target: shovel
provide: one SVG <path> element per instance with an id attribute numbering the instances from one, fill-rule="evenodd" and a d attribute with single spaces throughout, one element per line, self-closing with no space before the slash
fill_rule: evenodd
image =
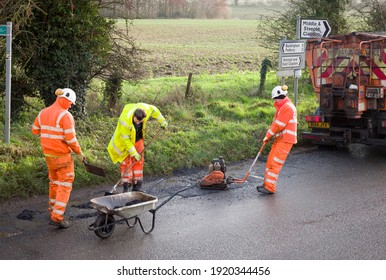
<path id="1" fill-rule="evenodd" d="M 132 167 L 136 161 L 136 160 L 128 167 L 127 167 L 122 175 L 119 180 L 113 187 L 109 192 L 105 192 L 105 196 L 113 195 L 116 191 L 117 186 L 120 184 L 124 176 Z"/>
<path id="2" fill-rule="evenodd" d="M 135 159 L 132 164 L 125 169 L 123 174 L 121 176 L 119 180 L 113 187 L 109 192 L 105 192 L 105 196 L 113 195 L 115 192 L 117 187 L 121 182 L 124 176 L 132 167 L 136 161 Z M 159 129 L 156 134 L 151 141 L 146 145 L 148 146 L 159 136 L 162 129 Z M 142 155 L 146 148 L 145 148 L 139 153 L 142 157 Z"/>
<path id="3" fill-rule="evenodd" d="M 87 160 L 83 160 L 83 163 L 86 169 L 86 171 L 92 174 L 103 177 L 106 177 L 106 174 L 104 169 L 100 167 L 92 165 L 87 162 Z"/>

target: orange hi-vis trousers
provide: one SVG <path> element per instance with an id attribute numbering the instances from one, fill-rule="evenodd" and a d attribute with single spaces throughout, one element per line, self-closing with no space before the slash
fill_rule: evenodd
<path id="1" fill-rule="evenodd" d="M 280 138 L 276 138 L 272 146 L 267 160 L 264 179 L 264 184 L 265 188 L 272 192 L 276 192 L 276 184 L 282 167 L 293 145 L 292 143 L 285 142 Z"/>
<path id="2" fill-rule="evenodd" d="M 69 200 L 72 189 L 72 184 L 74 180 L 75 176 L 74 169 L 74 162 L 70 153 L 66 155 L 57 157 L 51 156 L 45 156 L 48 170 L 49 184 L 49 210 L 52 221 L 58 222 L 62 221 L 64 217 L 65 210 Z"/>
<path id="3" fill-rule="evenodd" d="M 120 165 L 121 176 L 122 178 L 122 183 L 130 183 L 131 185 L 135 185 L 138 181 L 143 180 L 144 155 L 143 150 L 144 152 L 144 143 L 143 139 L 142 139 L 137 142 L 136 142 L 134 146 L 137 151 L 137 152 L 141 154 L 141 159 L 137 162 L 134 157 L 128 156 L 125 159 Z M 132 165 L 131 169 L 129 167 Z"/>

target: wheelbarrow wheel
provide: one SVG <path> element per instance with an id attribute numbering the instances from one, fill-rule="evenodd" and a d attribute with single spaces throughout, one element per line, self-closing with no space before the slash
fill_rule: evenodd
<path id="1" fill-rule="evenodd" d="M 94 231 L 97 236 L 102 239 L 108 238 L 113 232 L 115 228 L 115 218 L 111 215 L 107 215 L 107 225 L 106 222 L 106 214 L 100 214 L 97 218 L 94 224 L 94 228 L 98 228 Z"/>

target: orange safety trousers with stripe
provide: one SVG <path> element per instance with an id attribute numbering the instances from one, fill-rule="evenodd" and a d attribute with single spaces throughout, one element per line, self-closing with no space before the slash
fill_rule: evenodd
<path id="1" fill-rule="evenodd" d="M 266 189 L 272 192 L 276 192 L 276 185 L 280 171 L 294 143 L 283 142 L 283 138 L 276 138 L 272 146 L 267 160 L 264 179 L 264 185 Z"/>
<path id="2" fill-rule="evenodd" d="M 47 156 L 45 157 L 48 169 L 49 183 L 49 210 L 51 218 L 54 222 L 59 222 L 63 220 L 65 211 L 69 200 L 72 188 L 72 184 L 74 180 L 75 176 L 74 169 L 74 162 L 70 154 L 66 155 L 57 157 Z"/>
<path id="3" fill-rule="evenodd" d="M 135 185 L 138 181 L 143 180 L 144 155 L 143 150 L 144 152 L 144 142 L 142 138 L 141 140 L 137 141 L 134 146 L 138 153 L 141 154 L 141 159 L 137 162 L 134 157 L 128 156 L 125 159 L 120 165 L 121 176 L 122 178 L 122 183 L 129 183 L 133 185 Z"/>

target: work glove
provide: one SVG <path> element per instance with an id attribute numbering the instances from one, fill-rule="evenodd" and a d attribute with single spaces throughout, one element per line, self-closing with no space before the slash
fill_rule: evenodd
<path id="1" fill-rule="evenodd" d="M 76 154 L 76 158 L 77 157 L 79 161 L 84 162 L 86 160 L 86 156 L 82 153 L 84 152 L 80 152 L 79 154 Z"/>
<path id="2" fill-rule="evenodd" d="M 266 135 L 263 140 L 263 143 L 266 144 L 269 140 L 269 139 Z"/>
<path id="3" fill-rule="evenodd" d="M 166 120 L 161 123 L 161 127 L 162 129 L 166 129 L 167 125 L 168 127 L 168 123 Z"/>
<path id="4" fill-rule="evenodd" d="M 141 155 L 140 154 L 136 154 L 134 157 L 136 161 L 140 161 L 141 157 Z"/>

